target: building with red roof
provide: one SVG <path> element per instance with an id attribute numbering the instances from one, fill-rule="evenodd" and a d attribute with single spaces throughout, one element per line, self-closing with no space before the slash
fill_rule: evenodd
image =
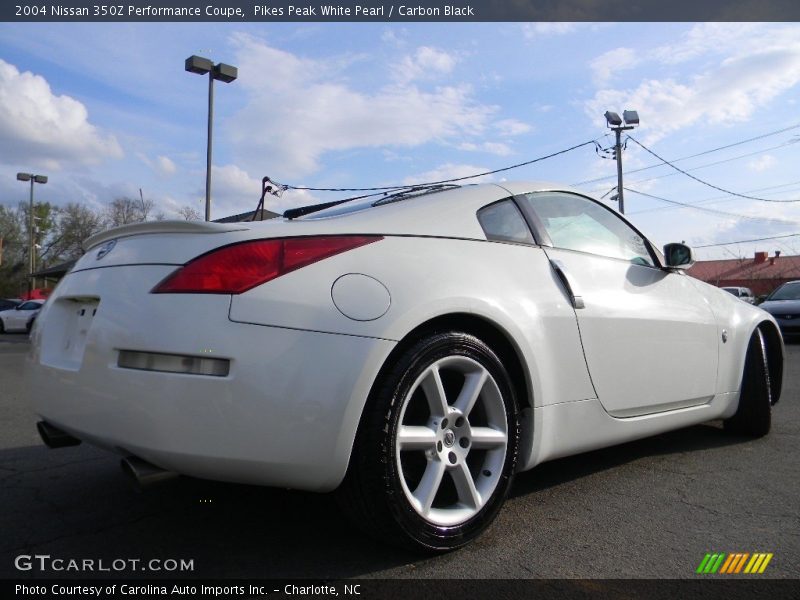
<path id="1" fill-rule="evenodd" d="M 780 251 L 776 251 L 771 257 L 767 252 L 756 252 L 752 258 L 745 258 L 703 261 L 698 261 L 687 271 L 689 275 L 718 287 L 746 287 L 751 289 L 756 296 L 768 294 L 785 282 L 795 280 L 800 280 L 800 256 L 782 256 Z"/>

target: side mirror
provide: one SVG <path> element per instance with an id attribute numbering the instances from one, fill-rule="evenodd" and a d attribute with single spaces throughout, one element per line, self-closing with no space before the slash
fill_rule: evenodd
<path id="1" fill-rule="evenodd" d="M 691 248 L 683 243 L 669 243 L 664 246 L 664 254 L 666 262 L 666 267 L 673 269 L 687 269 L 693 265 L 694 261 Z"/>

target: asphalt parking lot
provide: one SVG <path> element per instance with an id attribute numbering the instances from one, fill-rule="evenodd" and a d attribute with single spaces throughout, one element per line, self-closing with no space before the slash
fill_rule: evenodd
<path id="1" fill-rule="evenodd" d="M 13 562 L 19 554 L 45 554 L 66 559 L 100 558 L 193 559 L 194 572 L 169 574 L 177 577 L 337 578 L 690 578 L 706 552 L 770 552 L 775 555 L 762 577 L 800 578 L 800 344 L 788 344 L 784 393 L 774 410 L 772 434 L 758 441 L 725 435 L 719 423 L 710 423 L 628 444 L 546 464 L 518 476 L 511 496 L 491 530 L 470 547 L 444 556 L 422 556 L 380 545 L 347 527 L 331 496 L 215 483 L 181 478 L 137 495 L 119 470 L 119 458 L 86 445 L 49 451 L 39 440 L 20 374 L 29 347 L 24 335 L 0 335 L 0 578 L 47 576 L 51 573 L 19 572 Z"/>

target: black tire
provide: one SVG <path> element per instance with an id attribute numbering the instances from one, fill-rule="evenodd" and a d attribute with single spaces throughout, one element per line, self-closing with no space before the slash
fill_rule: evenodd
<path id="1" fill-rule="evenodd" d="M 5 329 L 3 320 L 1 318 L 0 320 L 0 334 L 5 333 Z"/>
<path id="2" fill-rule="evenodd" d="M 434 333 L 410 345 L 385 369 L 373 389 L 361 419 L 347 474 L 337 493 L 339 503 L 354 523 L 368 534 L 386 542 L 429 551 L 449 551 L 465 545 L 480 535 L 495 518 L 507 496 L 516 466 L 519 436 L 519 413 L 515 396 L 507 371 L 491 348 L 475 336 L 457 331 Z M 443 411 L 453 419 L 437 417 L 433 410 L 432 389 L 444 391 Z M 408 436 L 409 428 L 419 422 L 425 437 L 421 444 L 433 444 L 420 449 Z M 438 474 L 438 482 L 425 486 L 429 493 L 421 492 L 424 480 L 436 482 L 437 475 L 428 477 L 428 470 Z M 429 499 L 426 503 L 412 504 L 415 492 Z M 437 379 L 442 385 L 431 387 Z"/>
<path id="3" fill-rule="evenodd" d="M 751 338 L 748 346 L 745 362 L 738 408 L 735 414 L 724 422 L 725 429 L 735 434 L 761 438 L 770 432 L 771 424 L 772 388 L 767 357 L 767 347 L 765 338 L 760 329 L 756 329 Z"/>
<path id="4" fill-rule="evenodd" d="M 26 330 L 26 331 L 29 335 L 32 329 L 35 319 L 35 317 L 32 319 L 27 323 Z"/>

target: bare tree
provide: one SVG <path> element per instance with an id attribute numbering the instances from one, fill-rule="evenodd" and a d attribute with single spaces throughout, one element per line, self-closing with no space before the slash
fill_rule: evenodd
<path id="1" fill-rule="evenodd" d="M 184 220 L 189 221 L 201 220 L 202 218 L 201 214 L 196 209 L 188 205 L 184 206 L 177 211 L 178 213 Z"/>
<path id="2" fill-rule="evenodd" d="M 110 202 L 106 207 L 104 218 L 104 223 L 108 228 L 116 227 L 132 223 L 142 222 L 147 220 L 148 215 L 153 206 L 152 201 L 142 201 L 127 197 L 119 197 Z"/>

